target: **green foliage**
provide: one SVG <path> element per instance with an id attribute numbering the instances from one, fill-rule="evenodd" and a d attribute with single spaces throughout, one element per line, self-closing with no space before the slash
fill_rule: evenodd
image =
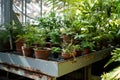
<path id="1" fill-rule="evenodd" d="M 104 73 L 102 76 L 102 80 L 116 80 L 120 79 L 120 67 L 119 66 L 117 67 L 111 71 L 107 73 Z M 112 57 L 105 66 L 105 67 L 111 63 L 113 62 L 120 61 L 120 48 L 117 48 L 112 51 L 114 52 L 111 52 Z"/>
<path id="2" fill-rule="evenodd" d="M 120 61 L 120 48 L 115 48 L 117 49 L 113 50 L 113 52 L 111 52 L 112 57 L 105 66 L 105 67 L 111 63 L 115 61 Z"/>
<path id="3" fill-rule="evenodd" d="M 60 46 L 61 40 L 61 34 L 59 29 L 55 29 L 53 30 L 49 33 L 50 39 L 50 41 L 54 44 L 59 44 Z"/>
<path id="4" fill-rule="evenodd" d="M 86 41 L 82 41 L 81 43 L 81 47 L 84 49 L 85 48 L 90 48 L 88 49 L 93 50 L 94 44 L 91 42 Z"/>
<path id="5" fill-rule="evenodd" d="M 20 34 L 17 35 L 17 37 L 18 39 L 16 40 L 23 39 L 25 44 L 27 45 L 25 46 L 30 46 L 34 44 L 35 38 L 35 34 L 38 34 L 39 32 L 39 28 L 33 26 L 29 24 L 27 24 L 23 29 L 24 33 Z"/>
<path id="6" fill-rule="evenodd" d="M 71 43 L 63 43 L 62 50 L 65 54 L 66 53 L 70 54 L 76 52 L 78 50 L 80 50 L 80 45 L 75 45 Z"/>
<path id="7" fill-rule="evenodd" d="M 81 46 L 77 44 L 78 45 L 74 45 L 74 51 L 78 51 L 81 50 Z"/>
<path id="8" fill-rule="evenodd" d="M 10 36 L 8 31 L 6 30 L 0 30 L 0 40 L 2 40 L 4 44 L 9 38 L 9 36 Z"/>
<path id="9" fill-rule="evenodd" d="M 38 29 L 38 33 L 35 33 L 34 36 L 34 44 L 38 44 L 41 48 L 44 48 L 46 43 L 46 31 L 43 29 Z M 36 48 L 37 50 L 37 45 Z"/>
<path id="10" fill-rule="evenodd" d="M 65 53 L 69 53 L 70 54 L 72 50 L 73 53 L 72 48 L 73 50 L 72 46 L 73 48 L 72 43 L 68 44 L 69 43 L 64 43 L 62 47 L 62 51 Z"/>
<path id="11" fill-rule="evenodd" d="M 119 80 L 120 78 L 120 67 L 118 67 L 114 69 L 108 73 L 103 73 L 102 77 L 101 75 L 102 79 L 103 80 Z"/>
<path id="12" fill-rule="evenodd" d="M 38 18 L 38 23 L 39 21 L 38 27 L 43 28 L 47 30 L 50 30 L 62 27 L 62 22 L 60 21 L 62 21 L 60 17 L 59 16 L 55 16 L 57 15 L 53 12 L 52 12 L 47 16 Z"/>
<path id="13" fill-rule="evenodd" d="M 58 47 L 52 47 L 52 53 L 54 54 L 61 53 L 61 49 Z"/>
<path id="14" fill-rule="evenodd" d="M 115 48 L 117 49 L 113 50 L 112 54 L 111 52 L 112 58 L 112 60 L 115 61 L 120 61 L 120 48 Z"/>

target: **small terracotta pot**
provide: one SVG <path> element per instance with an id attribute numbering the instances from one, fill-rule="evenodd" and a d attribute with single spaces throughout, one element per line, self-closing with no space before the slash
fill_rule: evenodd
<path id="1" fill-rule="evenodd" d="M 84 48 L 83 53 L 85 54 L 89 54 L 90 53 L 90 49 L 88 48 Z"/>
<path id="2" fill-rule="evenodd" d="M 47 50 L 34 50 L 35 54 L 35 57 L 39 59 L 41 59 L 48 60 L 49 54 L 51 50 L 49 49 L 45 49 Z"/>
<path id="3" fill-rule="evenodd" d="M 33 57 L 33 53 L 34 53 L 33 49 L 30 47 L 26 47 L 22 46 L 22 50 L 23 56 L 29 57 Z"/>
<path id="4" fill-rule="evenodd" d="M 76 56 L 76 52 L 70 53 L 66 53 L 62 52 L 61 57 L 62 55 L 63 59 L 67 60 L 66 59 L 74 58 Z"/>
<path id="5" fill-rule="evenodd" d="M 24 40 L 22 39 L 20 39 L 15 42 L 16 46 L 16 50 L 18 53 L 22 53 L 22 47 L 24 43 Z"/>
<path id="6" fill-rule="evenodd" d="M 64 60 L 72 58 L 72 55 L 71 54 L 62 52 L 61 57 L 62 55 L 63 59 L 66 59 Z"/>

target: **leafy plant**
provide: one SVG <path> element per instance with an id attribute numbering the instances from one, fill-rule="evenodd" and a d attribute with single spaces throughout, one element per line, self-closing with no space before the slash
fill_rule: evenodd
<path id="1" fill-rule="evenodd" d="M 103 73 L 101 77 L 102 77 L 102 80 L 119 80 L 120 78 L 120 67 L 119 66 L 115 68 L 111 71 L 107 73 Z M 105 66 L 105 67 L 109 65 L 109 64 L 113 62 L 120 61 L 120 48 L 116 48 L 116 49 L 112 51 L 114 52 L 111 52 L 112 57 Z"/>
<path id="2" fill-rule="evenodd" d="M 91 42 L 86 41 L 82 41 L 81 43 L 81 47 L 84 49 L 85 48 L 90 48 L 88 49 L 93 50 L 94 44 Z"/>
<path id="3" fill-rule="evenodd" d="M 54 58 L 58 58 L 58 57 L 61 52 L 61 48 L 59 47 L 52 47 L 51 51 L 52 49 L 52 53 Z"/>
<path id="4" fill-rule="evenodd" d="M 48 30 L 57 29 L 55 28 L 59 29 L 61 26 L 62 28 L 63 23 L 62 25 L 62 21 L 60 17 L 58 16 L 56 16 L 55 12 L 49 12 L 51 13 L 47 15 L 49 16 L 46 16 L 38 18 L 38 23 L 39 21 L 38 27 L 43 28 L 45 28 L 43 29 L 50 31 Z"/>
<path id="5" fill-rule="evenodd" d="M 116 49 L 112 51 L 114 52 L 111 52 L 112 57 L 109 61 L 105 66 L 105 67 L 111 63 L 115 61 L 120 61 L 120 48 L 116 48 Z"/>
<path id="6" fill-rule="evenodd" d="M 75 51 L 80 49 L 80 46 L 79 45 L 75 45 L 71 43 L 63 43 L 62 50 L 65 54 L 66 53 L 70 54 L 75 52 L 77 52 Z"/>
<path id="7" fill-rule="evenodd" d="M 119 80 L 120 78 L 120 67 L 118 67 L 114 69 L 108 73 L 103 73 L 101 77 L 102 77 L 102 80 Z"/>
<path id="8" fill-rule="evenodd" d="M 49 33 L 50 37 L 50 41 L 54 44 L 60 44 L 61 42 L 61 34 L 59 30 L 60 29 L 54 29 Z"/>
<path id="9" fill-rule="evenodd" d="M 58 47 L 52 47 L 52 53 L 55 54 L 61 53 L 61 49 Z"/>
<path id="10" fill-rule="evenodd" d="M 35 33 L 36 35 L 39 31 L 40 30 L 36 27 L 32 26 L 30 24 L 26 25 L 23 29 L 24 33 L 20 34 L 17 35 L 17 37 L 18 39 L 16 40 L 23 39 L 24 40 L 24 44 L 29 47 L 33 45 L 34 43 L 35 37 Z"/>
<path id="11" fill-rule="evenodd" d="M 36 44 L 35 49 L 40 49 L 38 48 L 44 49 L 44 48 L 46 44 L 46 31 L 43 29 L 38 29 L 38 33 L 35 33 L 34 36 L 34 44 Z"/>
<path id="12" fill-rule="evenodd" d="M 8 40 L 9 36 L 9 32 L 6 30 L 0 30 L 0 38 L 3 42 L 4 43 Z"/>

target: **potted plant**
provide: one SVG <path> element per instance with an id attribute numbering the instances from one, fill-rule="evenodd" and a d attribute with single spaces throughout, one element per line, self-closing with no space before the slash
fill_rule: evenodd
<path id="1" fill-rule="evenodd" d="M 3 48 L 5 50 L 14 50 L 15 48 L 14 40 L 16 40 L 16 38 L 15 38 L 17 34 L 18 33 L 22 30 L 17 26 L 14 24 L 9 24 L 5 23 L 5 24 L 0 25 L 0 29 L 1 27 L 0 32 L 0 37 L 1 47 L 0 45 L 1 49 Z M 3 26 L 4 26 L 4 27 L 3 28 Z M 18 30 L 18 28 L 19 28 L 19 29 Z"/>
<path id="2" fill-rule="evenodd" d="M 52 53 L 54 58 L 58 58 L 58 57 L 61 52 L 61 48 L 59 47 L 52 47 L 51 51 L 52 49 Z"/>
<path id="3" fill-rule="evenodd" d="M 24 27 L 24 32 L 25 30 L 24 34 L 21 34 L 17 35 L 18 39 L 19 40 L 23 40 L 24 42 L 23 41 L 23 46 L 20 48 L 22 48 L 22 52 L 24 56 L 31 57 L 33 56 L 33 49 L 32 48 L 34 47 L 32 47 L 34 40 L 34 34 L 38 33 L 37 32 L 37 28 L 30 25 L 28 25 Z"/>
<path id="4" fill-rule="evenodd" d="M 75 53 L 76 51 L 76 56 L 78 56 L 83 55 L 80 53 L 82 53 L 81 49 L 82 50 L 80 45 L 79 44 L 75 44 L 77 45 L 74 45 Z"/>
<path id="5" fill-rule="evenodd" d="M 87 54 L 91 52 L 93 50 L 94 44 L 91 42 L 87 41 L 83 41 L 81 42 L 81 46 L 83 49 L 83 54 Z"/>
<path id="6" fill-rule="evenodd" d="M 40 59 L 44 59 L 47 60 L 49 56 L 49 54 L 51 50 L 51 49 L 46 47 L 46 31 L 43 29 L 39 29 L 39 32 L 38 33 L 34 35 L 34 42 L 35 46 L 34 49 L 35 57 Z"/>
<path id="7" fill-rule="evenodd" d="M 12 35 L 14 35 L 13 38 L 15 46 L 15 48 L 16 52 L 22 54 L 22 47 L 24 43 L 24 41 L 21 37 L 20 39 L 20 35 L 21 35 L 25 34 L 24 27 L 23 26 L 19 26 L 16 24 L 14 24 L 12 29 L 13 31 L 12 30 Z"/>
<path id="8" fill-rule="evenodd" d="M 32 57 L 33 55 L 33 53 L 32 44 L 34 40 L 33 39 L 35 38 L 31 37 L 34 35 L 31 33 L 27 34 L 24 34 L 22 37 L 23 41 L 24 40 L 23 44 L 22 49 L 23 56 Z"/>
<path id="9" fill-rule="evenodd" d="M 65 59 L 69 59 L 73 57 L 75 60 L 76 52 L 77 48 L 78 50 L 78 45 L 75 45 L 71 43 L 63 43 L 62 49 L 62 53 L 61 56 Z"/>

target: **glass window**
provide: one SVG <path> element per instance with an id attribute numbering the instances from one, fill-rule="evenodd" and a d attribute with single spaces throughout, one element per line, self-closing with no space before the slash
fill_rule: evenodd
<path id="1" fill-rule="evenodd" d="M 34 23 L 38 17 L 45 16 L 46 16 L 52 11 L 56 12 L 56 14 L 63 15 L 61 14 L 60 13 L 63 8 L 64 4 L 58 0 L 14 0 L 13 3 L 13 9 L 14 11 L 17 15 L 20 21 L 20 22 L 25 23 L 27 22 Z"/>

